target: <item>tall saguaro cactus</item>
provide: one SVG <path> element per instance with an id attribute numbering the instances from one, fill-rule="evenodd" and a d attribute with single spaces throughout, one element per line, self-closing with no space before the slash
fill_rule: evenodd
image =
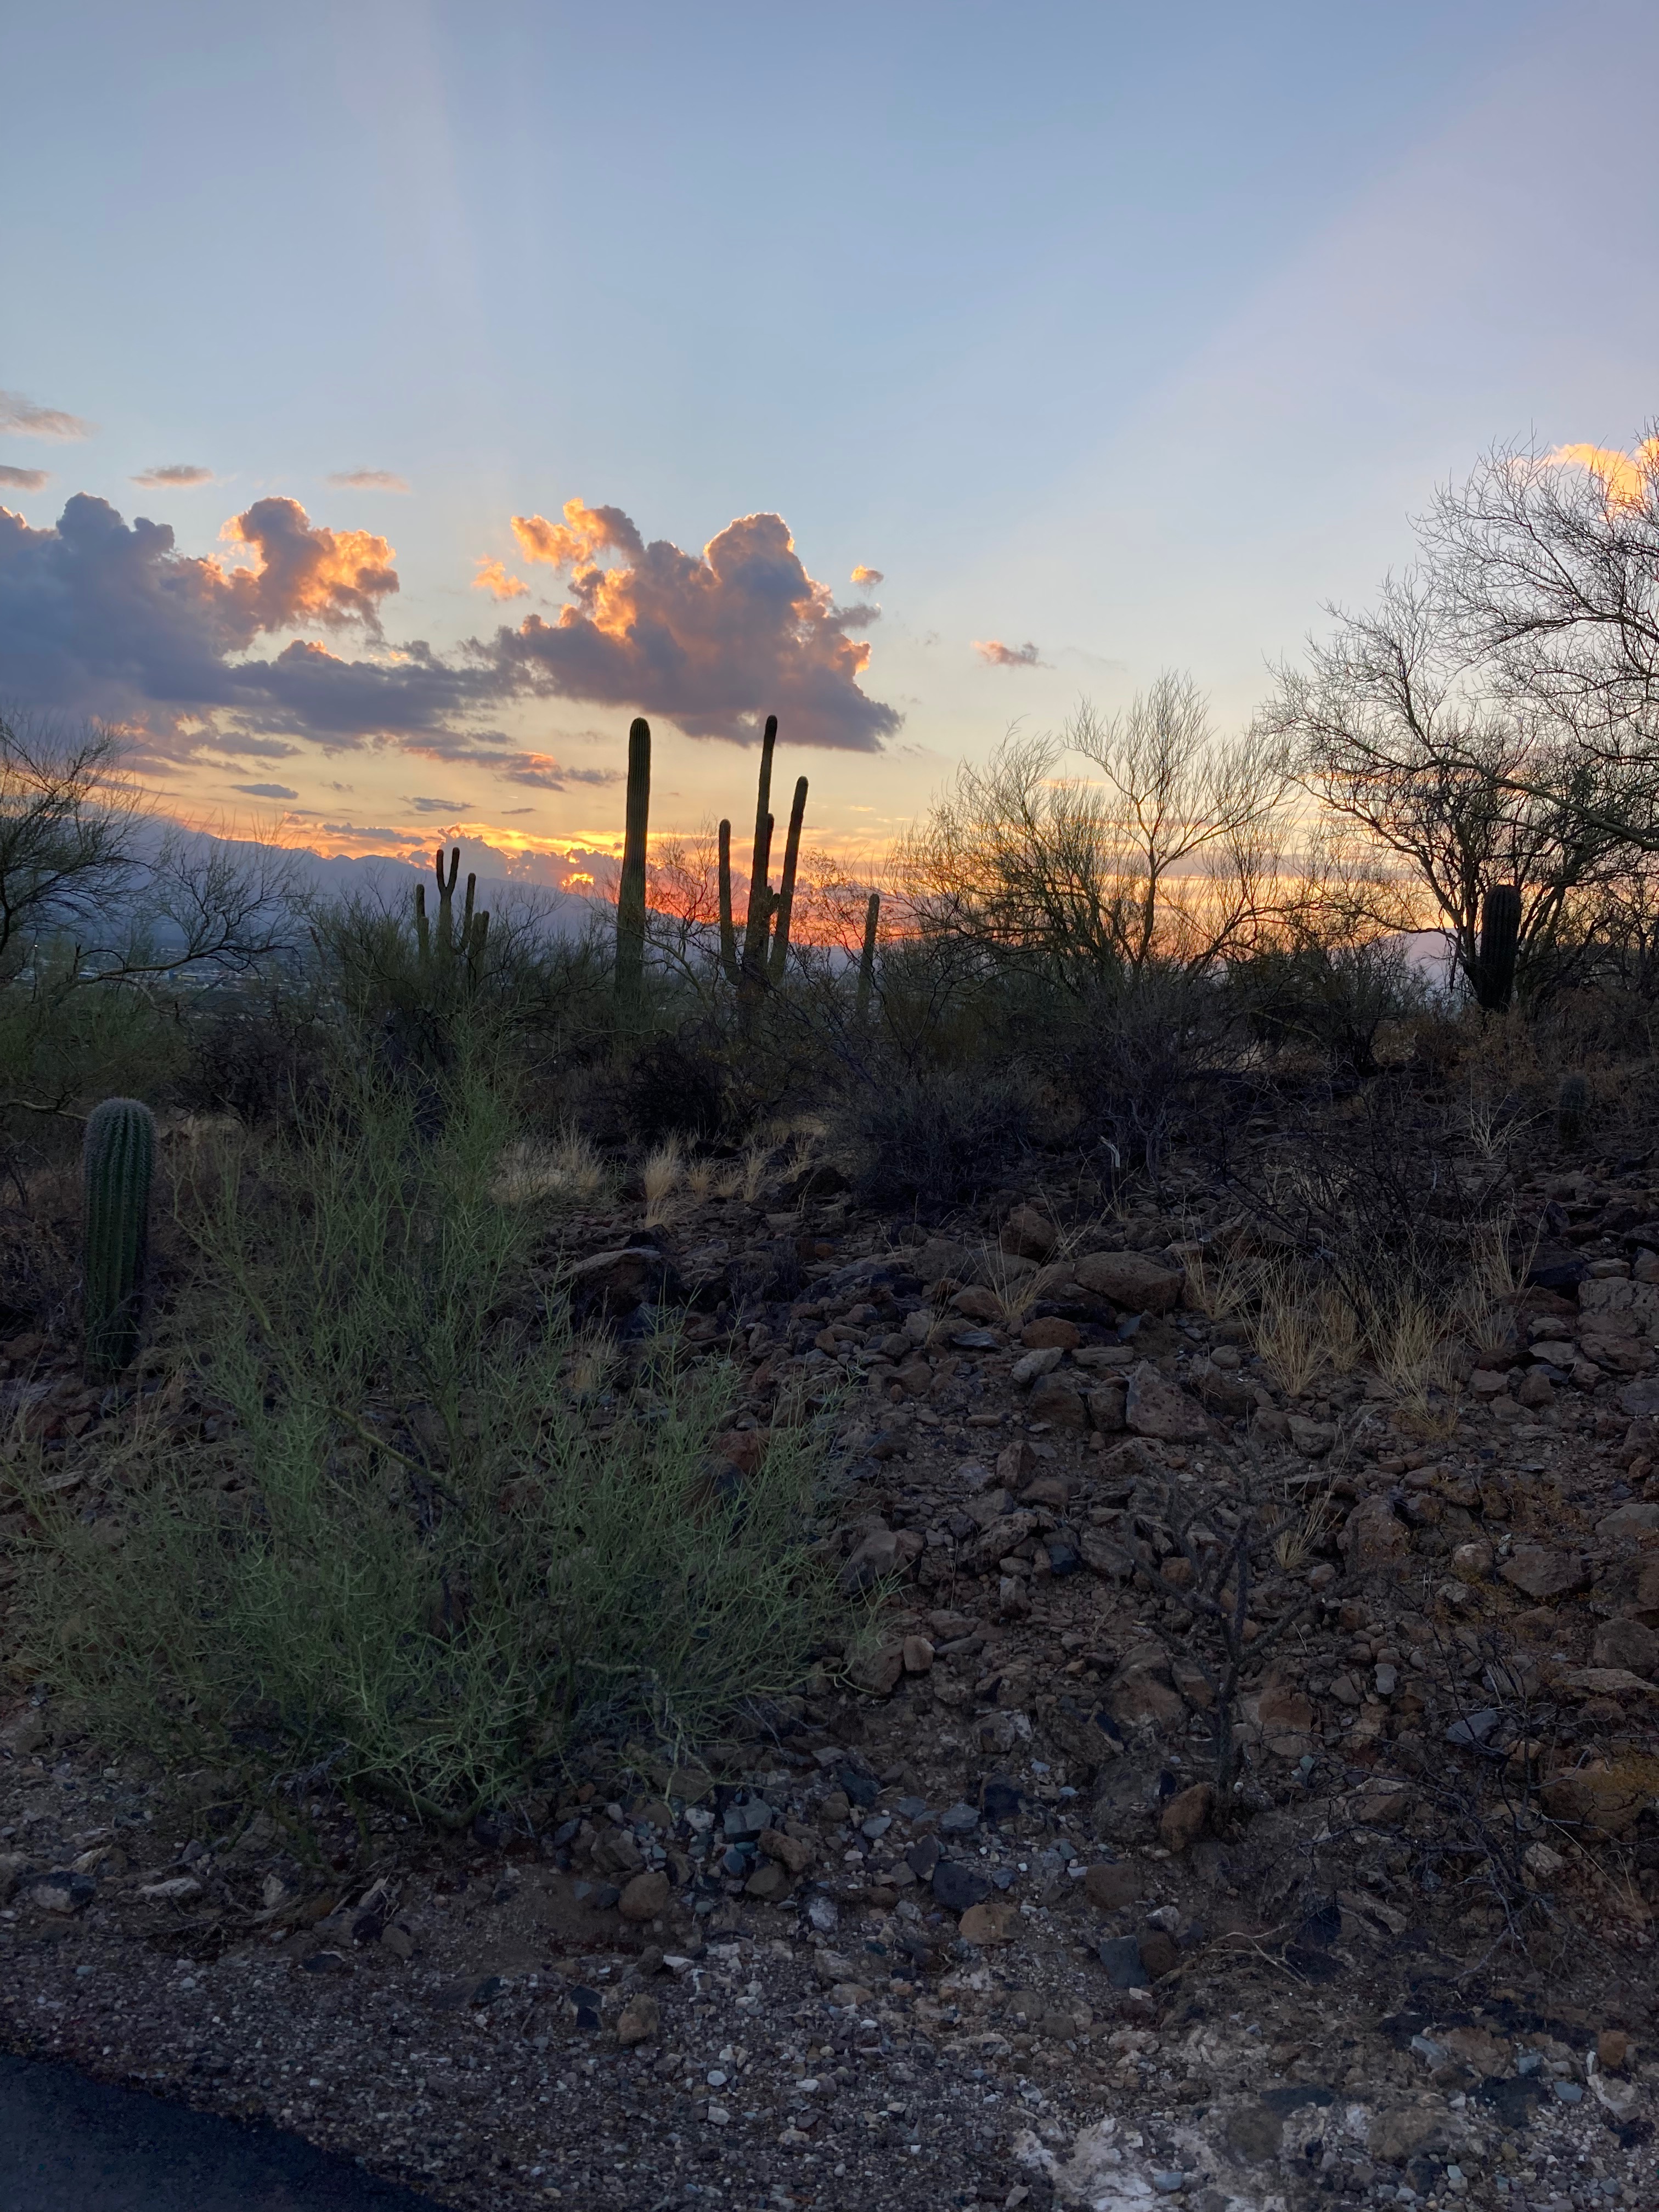
<path id="1" fill-rule="evenodd" d="M 461 855 L 458 847 L 452 848 L 447 872 L 441 847 L 434 852 L 434 872 L 439 894 L 435 930 L 428 913 L 424 884 L 416 884 L 415 897 L 418 965 L 430 1001 L 447 1005 L 458 988 L 474 988 L 482 975 L 489 919 L 489 909 L 475 911 L 477 876 L 470 872 L 465 882 L 462 921 L 458 931 L 453 920 L 453 896 Z"/>
<path id="2" fill-rule="evenodd" d="M 1518 885 L 1498 885 L 1487 891 L 1482 902 L 1475 981 L 1476 1000 L 1486 1012 L 1502 1012 L 1510 1006 L 1514 989 L 1522 910 L 1522 891 Z"/>
<path id="3" fill-rule="evenodd" d="M 880 907 L 880 893 L 872 890 L 867 902 L 863 940 L 858 973 L 855 1002 L 855 1019 L 860 1026 L 867 1022 L 873 988 L 875 961 Z"/>
<path id="4" fill-rule="evenodd" d="M 777 716 L 769 714 L 764 726 L 758 784 L 755 836 L 740 971 L 742 984 L 751 993 L 761 989 L 766 980 L 766 956 L 770 920 L 771 894 L 769 878 L 770 849 L 774 823 L 769 809 L 772 767 L 777 730 Z"/>
<path id="5" fill-rule="evenodd" d="M 85 1366 L 89 1377 L 106 1380 L 131 1365 L 137 1352 L 156 1130 L 149 1109 L 132 1099 L 111 1098 L 96 1106 L 88 1120 L 83 1149 Z"/>
<path id="6" fill-rule="evenodd" d="M 719 825 L 718 843 L 719 916 L 720 969 L 727 981 L 736 987 L 739 975 L 733 908 L 731 860 L 732 824 L 729 819 L 722 819 Z"/>
<path id="7" fill-rule="evenodd" d="M 786 843 L 785 858 L 777 902 L 774 938 L 769 963 L 769 980 L 775 986 L 783 981 L 786 975 L 793 900 L 803 823 L 808 791 L 808 779 L 804 776 L 798 779 L 794 792 Z"/>
<path id="8" fill-rule="evenodd" d="M 618 998 L 627 1002 L 636 1002 L 642 991 L 647 908 L 647 849 L 649 808 L 651 736 L 648 722 L 642 716 L 633 720 L 629 734 L 624 848 L 617 915 L 616 981 Z"/>

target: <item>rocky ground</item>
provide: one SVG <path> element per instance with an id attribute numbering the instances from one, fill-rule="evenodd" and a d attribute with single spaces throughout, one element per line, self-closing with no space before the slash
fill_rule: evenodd
<path id="1" fill-rule="evenodd" d="M 841 1436 L 818 1539 L 849 1589 L 890 1589 L 878 1633 L 757 1729 L 679 1765 L 595 1763 L 546 1798 L 448 1837 L 319 1796 L 251 1797 L 229 1773 L 177 1777 L 60 1734 L 51 1704 L 27 1697 L 0 1715 L 0 2019 L 7 2043 L 223 2112 L 265 2115 L 453 2206 L 1144 2206 L 1263 2212 L 1333 2202 L 1547 2209 L 1659 2203 L 1651 1915 L 1659 1900 L 1659 1176 L 1610 1163 L 1542 1178 L 1522 1197 L 1542 1231 L 1531 1275 L 1453 1393 L 1411 1403 L 1360 1364 L 1291 1395 L 1215 1297 L 1216 1260 L 1242 1232 L 1199 1204 L 1072 1223 L 1039 1192 L 1012 1190 L 955 1234 L 905 1237 L 857 1212 L 827 1167 L 758 1200 L 682 1198 L 648 1229 L 634 1212 L 579 1223 L 578 1297 L 630 1336 L 671 1314 L 690 1344 L 738 1347 L 744 1404 L 721 1449 L 738 1480 L 776 1424 L 830 1407 Z M 6 1391 L 118 1541 L 118 1499 L 100 1487 L 94 1445 L 104 1407 L 33 1338 L 9 1344 Z M 1226 1624 L 1195 1601 L 1243 1578 L 1241 1680 L 1230 1695 Z M 1237 1786 L 1213 1789 L 1218 1695 L 1242 1747 Z"/>

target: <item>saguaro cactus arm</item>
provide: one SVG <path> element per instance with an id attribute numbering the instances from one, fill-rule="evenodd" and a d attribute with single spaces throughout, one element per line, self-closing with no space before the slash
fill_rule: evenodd
<path id="1" fill-rule="evenodd" d="M 731 861 L 732 824 L 728 818 L 720 821 L 718 850 L 720 956 L 721 970 L 729 983 L 735 987 L 738 981 L 738 966 L 733 911 Z"/>
<path id="2" fill-rule="evenodd" d="M 155 1154 L 155 1122 L 149 1109 L 137 1101 L 115 1097 L 95 1106 L 88 1121 L 83 1148 L 85 1360 L 88 1375 L 98 1379 L 116 1375 L 130 1365 L 138 1349 L 143 1273 L 148 1244 L 149 1198 Z"/>
<path id="3" fill-rule="evenodd" d="M 777 902 L 775 937 L 770 958 L 770 980 L 775 984 L 783 981 L 786 971 L 800 843 L 808 790 L 808 780 L 804 775 L 797 781 L 791 811 L 780 890 Z"/>
<path id="4" fill-rule="evenodd" d="M 642 988 L 647 908 L 647 855 L 650 788 L 651 735 L 648 722 L 641 716 L 632 722 L 629 733 L 624 848 L 617 916 L 617 986 L 619 996 L 629 1000 L 637 998 Z"/>
<path id="5" fill-rule="evenodd" d="M 859 967 L 855 1003 L 855 1018 L 861 1024 L 867 1021 L 873 986 L 880 904 L 879 892 L 872 891 L 867 902 L 862 946 Z"/>
<path id="6" fill-rule="evenodd" d="M 765 981 L 765 951 L 768 933 L 770 888 L 768 878 L 773 821 L 769 810 L 769 793 L 778 717 L 769 714 L 764 726 L 759 775 L 754 845 L 741 965 L 742 981 L 752 990 Z"/>

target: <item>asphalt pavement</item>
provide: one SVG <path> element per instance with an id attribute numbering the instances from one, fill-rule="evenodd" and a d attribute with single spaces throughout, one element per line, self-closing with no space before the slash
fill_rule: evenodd
<path id="1" fill-rule="evenodd" d="M 134 2090 L 95 2082 L 67 2065 L 0 2056 L 0 2212 L 438 2212 L 432 2199 L 371 2177 L 352 2161 L 333 2156 L 279 2129 L 197 2112 Z"/>

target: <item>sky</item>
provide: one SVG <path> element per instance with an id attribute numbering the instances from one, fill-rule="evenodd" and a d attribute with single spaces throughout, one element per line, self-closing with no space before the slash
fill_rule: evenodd
<path id="1" fill-rule="evenodd" d="M 750 815 L 759 721 L 779 714 L 779 776 L 810 776 L 809 836 L 842 855 L 875 852 L 1011 726 L 1057 728 L 1085 696 L 1109 712 L 1167 666 L 1193 671 L 1223 732 L 1246 722 L 1276 660 L 1411 555 L 1410 515 L 1497 439 L 1629 448 L 1659 407 L 1659 149 L 1644 93 L 1659 67 L 1659 12 L 1637 0 L 1397 0 L 1386 10 L 1297 4 L 763 6 L 289 0 L 282 9 L 66 1 L 0 17 L 0 697 L 21 711 L 111 721 L 170 812 L 332 853 L 411 853 L 459 833 L 552 880 L 619 842 L 629 720 L 653 724 L 653 831 Z"/>

